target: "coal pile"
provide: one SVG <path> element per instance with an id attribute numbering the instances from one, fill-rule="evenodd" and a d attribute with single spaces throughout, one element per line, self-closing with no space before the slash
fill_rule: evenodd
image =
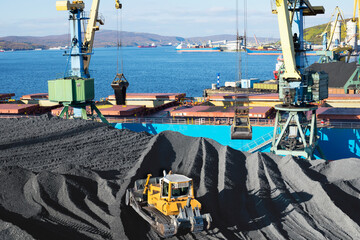
<path id="1" fill-rule="evenodd" d="M 328 85 L 329 83 L 329 87 L 334 88 L 343 88 L 346 83 L 352 75 L 356 69 L 356 63 L 354 62 L 348 63 L 341 61 L 337 62 L 325 63 L 315 63 L 311 65 L 308 69 L 313 71 L 320 72 L 322 71 L 328 74 L 329 80 Z"/>
<path id="2" fill-rule="evenodd" d="M 0 189 L 0 239 L 159 239 L 156 233 L 136 213 L 131 207 L 125 206 L 124 199 L 125 190 L 133 184 L 136 179 L 145 178 L 148 173 L 158 176 L 165 170 L 183 174 L 193 178 L 197 198 L 203 205 L 202 211 L 211 213 L 214 222 L 212 230 L 201 233 L 174 237 L 174 239 L 358 239 L 360 235 L 360 174 L 360 159 L 346 159 L 328 163 L 322 160 L 310 162 L 292 157 L 279 157 L 271 154 L 259 153 L 250 154 L 238 151 L 209 139 L 188 137 L 176 132 L 167 131 L 154 136 L 146 134 L 114 129 L 103 124 L 80 120 L 65 120 L 43 116 L 38 118 L 20 119 L 0 119 L 0 181 L 2 185 Z"/>

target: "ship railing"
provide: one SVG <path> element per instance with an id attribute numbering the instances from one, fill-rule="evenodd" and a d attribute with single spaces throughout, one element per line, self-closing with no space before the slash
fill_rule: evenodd
<path id="1" fill-rule="evenodd" d="M 234 119 L 224 118 L 169 118 L 107 118 L 108 121 L 112 123 L 134 123 L 157 124 L 177 124 L 198 125 L 231 125 L 233 120 Z M 251 119 L 250 122 L 252 126 L 272 126 L 274 125 L 274 121 L 270 119 Z"/>
<path id="2" fill-rule="evenodd" d="M 117 118 L 113 119 L 111 118 L 107 118 L 107 121 L 111 123 L 122 123 L 141 124 L 187 124 L 186 120 L 185 119 L 181 119 L 163 118 Z"/>
<path id="3" fill-rule="evenodd" d="M 320 128 L 345 128 L 356 129 L 360 129 L 360 122 L 333 122 L 321 121 L 317 121 L 317 127 Z"/>
<path id="4" fill-rule="evenodd" d="M 275 119 L 250 119 L 250 124 L 253 126 L 274 126 L 275 121 L 273 120 Z"/>

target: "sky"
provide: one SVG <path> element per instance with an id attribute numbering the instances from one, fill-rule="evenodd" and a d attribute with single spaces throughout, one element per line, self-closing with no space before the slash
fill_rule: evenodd
<path id="1" fill-rule="evenodd" d="M 179 1 L 171 0 L 119 0 L 124 5 L 120 15 L 114 7 L 115 0 L 101 0 L 99 12 L 105 17 L 105 25 L 100 29 L 115 30 L 121 25 L 123 31 L 152 33 L 167 36 L 193 37 L 223 34 L 236 34 L 236 0 L 183 0 Z M 42 36 L 64 34 L 69 32 L 68 26 L 68 13 L 64 11 L 56 11 L 55 0 L 33 0 L 7 1 L 3 0 L 0 4 L 0 36 Z M 277 17 L 271 13 L 271 3 L 276 0 L 247 0 L 247 36 L 268 37 L 279 38 Z M 306 17 L 304 27 L 308 27 L 328 22 L 337 5 L 341 8 L 346 19 L 352 17 L 353 11 L 353 0 L 310 0 L 313 6 L 321 5 L 325 6 L 325 14 L 314 17 Z M 239 0 L 239 32 L 243 33 L 244 0 Z M 86 11 L 90 11 L 92 0 L 84 0 Z"/>

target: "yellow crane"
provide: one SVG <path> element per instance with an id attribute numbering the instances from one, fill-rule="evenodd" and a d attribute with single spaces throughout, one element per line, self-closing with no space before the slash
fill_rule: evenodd
<path id="1" fill-rule="evenodd" d="M 358 33 L 359 35 L 358 35 L 360 39 L 360 22 L 358 18 L 358 20 L 356 20 L 356 11 L 358 14 L 357 13 L 359 19 L 360 16 L 360 0 L 354 0 L 354 4 L 353 15 L 352 21 L 355 22 L 357 21 L 358 22 Z"/>
<path id="2" fill-rule="evenodd" d="M 322 34 L 319 35 L 321 36 L 325 36 L 323 35 L 327 34 L 329 26 L 330 26 L 333 18 L 334 18 L 334 27 L 330 32 L 330 37 L 326 47 L 326 51 L 328 51 L 330 49 L 331 43 L 333 39 L 336 27 L 339 21 L 343 22 L 342 23 L 342 27 L 344 27 L 345 28 L 344 30 L 346 31 L 346 23 L 343 17 L 343 14 L 340 8 L 337 6 L 331 16 L 330 20 L 324 30 Z M 341 39 L 338 40 L 341 41 Z M 335 15 L 335 19 L 334 17 Z"/>
<path id="3" fill-rule="evenodd" d="M 348 44 L 351 39 L 355 37 L 355 33 L 350 39 L 344 41 L 346 45 L 340 45 L 341 39 L 341 35 L 339 40 L 338 45 L 334 47 L 330 50 L 331 44 L 333 40 L 335 33 L 337 24 L 340 22 L 343 24 L 341 26 L 345 32 L 346 30 L 346 22 L 344 19 L 341 9 L 337 6 L 331 16 L 330 20 L 324 30 L 320 35 L 323 39 L 323 51 L 318 51 L 317 53 L 320 57 L 317 63 L 324 63 L 340 61 L 349 61 L 351 54 L 354 50 L 353 47 Z M 327 35 L 332 22 L 334 22 L 334 26 L 330 31 L 330 36 L 327 40 Z"/>

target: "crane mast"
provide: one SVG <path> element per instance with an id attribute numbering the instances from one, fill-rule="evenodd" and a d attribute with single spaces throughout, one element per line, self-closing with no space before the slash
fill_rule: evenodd
<path id="1" fill-rule="evenodd" d="M 89 75 L 89 66 L 91 58 L 90 52 L 91 54 L 92 52 L 94 41 L 95 32 L 99 30 L 99 26 L 97 26 L 97 23 L 101 24 L 99 25 L 104 25 L 104 19 L 100 18 L 98 18 L 98 12 L 100 0 L 93 0 L 92 5 L 90 12 L 89 19 L 87 25 L 87 27 L 84 39 L 84 44 L 83 53 L 86 53 L 90 55 L 84 55 L 83 58 L 84 70 L 85 74 Z"/>
<path id="2" fill-rule="evenodd" d="M 303 45 L 303 16 L 314 15 L 324 13 L 324 7 L 313 7 L 308 0 L 275 0 L 276 9 L 272 12 L 277 14 L 283 55 L 284 57 L 284 72 L 280 74 L 279 81 L 279 97 L 284 103 L 275 106 L 276 112 L 274 131 L 272 142 L 271 152 L 281 155 L 287 155 L 300 156 L 309 159 L 313 159 L 316 148 L 324 159 L 324 157 L 317 143 L 318 141 L 316 121 L 316 112 L 317 106 L 310 103 L 319 101 L 328 97 L 328 75 L 322 72 L 313 72 L 305 71 L 304 66 L 304 58 L 305 51 Z M 293 21 L 298 24 L 299 34 L 298 36 L 292 33 L 292 24 L 294 15 L 298 19 Z M 290 17 L 289 10 L 290 9 L 292 14 Z"/>

